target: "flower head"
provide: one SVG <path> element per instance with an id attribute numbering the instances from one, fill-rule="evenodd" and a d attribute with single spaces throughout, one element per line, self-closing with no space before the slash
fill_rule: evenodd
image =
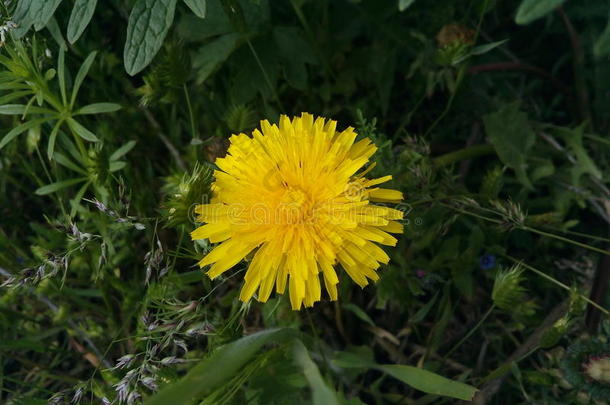
<path id="1" fill-rule="evenodd" d="M 377 187 L 382 183 L 389 181 L 392 176 L 370 179 L 363 177 L 371 167 L 357 174 L 378 148 L 367 138 L 357 141 L 354 129 L 350 127 L 341 132 L 336 131 L 336 122 L 304 113 L 299 117 L 280 116 L 279 127 L 262 120 L 261 128 L 253 131 L 252 137 L 242 134 L 231 136 L 227 157 L 215 159 L 219 170 L 215 171 L 211 203 L 197 206 L 195 210 L 199 221 L 205 224 L 191 233 L 192 239 L 208 239 L 213 243 L 221 242 L 198 263 L 201 267 L 212 265 L 207 274 L 214 279 L 247 257 L 251 257 L 240 299 L 247 302 L 258 290 L 257 299 L 263 303 L 268 299 L 274 286 L 281 295 L 288 284 L 292 309 L 300 309 L 301 305 L 311 306 L 321 298 L 320 272 L 331 300 L 336 300 L 338 279 L 336 268 L 339 264 L 355 282 L 362 287 L 379 278 L 376 272 L 381 263 L 388 263 L 389 257 L 376 243 L 393 246 L 398 242 L 390 233 L 402 233 L 402 211 L 384 206 L 372 205 L 371 201 L 398 202 L 402 200 L 402 192 Z"/>

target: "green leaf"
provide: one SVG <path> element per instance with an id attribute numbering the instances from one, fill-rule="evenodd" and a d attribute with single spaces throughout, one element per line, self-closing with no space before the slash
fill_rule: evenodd
<path id="1" fill-rule="evenodd" d="M 503 163 L 515 171 L 517 178 L 529 189 L 533 188 L 526 173 L 526 159 L 529 151 L 535 142 L 535 135 L 528 124 L 527 115 L 519 110 L 519 102 L 514 102 L 503 107 L 497 112 L 484 116 L 483 120 L 486 132 L 500 159 Z"/>
<path id="2" fill-rule="evenodd" d="M 62 0 L 20 0 L 17 5 L 13 14 L 13 21 L 18 24 L 18 28 L 14 31 L 17 38 L 22 38 L 33 25 L 37 31 L 45 27 L 51 18 Z"/>
<path id="3" fill-rule="evenodd" d="M 343 307 L 344 308 L 351 311 L 359 318 L 363 321 L 371 326 L 375 326 L 375 324 L 368 314 L 361 309 L 361 308 L 356 305 L 352 303 L 347 303 L 349 304 L 344 304 Z"/>
<path id="4" fill-rule="evenodd" d="M 114 112 L 119 110 L 122 108 L 119 104 L 113 103 L 93 103 L 95 104 L 90 104 L 79 109 L 73 114 L 77 115 L 96 114 Z"/>
<path id="5" fill-rule="evenodd" d="M 60 119 L 55 125 L 50 135 L 47 147 L 47 156 L 49 160 L 51 160 L 53 156 L 56 139 L 60 128 L 63 123 L 63 119 Z"/>
<path id="6" fill-rule="evenodd" d="M 86 181 L 81 187 L 75 196 L 70 202 L 72 207 L 70 212 L 70 216 L 73 217 L 76 213 L 77 208 L 78 208 L 83 197 L 87 189 L 91 183 L 90 181 Z"/>
<path id="7" fill-rule="evenodd" d="M 62 101 L 64 105 L 67 103 L 67 95 L 65 75 L 65 49 L 61 46 L 58 53 L 58 79 L 59 85 Z"/>
<path id="8" fill-rule="evenodd" d="M 312 401 L 313 405 L 339 405 L 335 392 L 329 388 L 322 377 L 318 368 L 314 362 L 312 361 L 306 348 L 301 341 L 295 339 L 293 349 L 293 353 L 296 363 L 301 367 L 312 392 Z"/>
<path id="9" fill-rule="evenodd" d="M 109 172 L 115 172 L 120 170 L 126 167 L 126 162 L 122 161 L 114 161 L 109 163 Z"/>
<path id="10" fill-rule="evenodd" d="M 55 12 L 62 0 L 40 0 L 43 4 L 42 8 L 39 14 L 35 15 L 35 19 L 34 24 L 36 30 L 38 31 L 45 27 Z"/>
<path id="11" fill-rule="evenodd" d="M 23 115 L 28 113 L 37 114 L 55 114 L 56 112 L 52 110 L 45 108 L 20 104 L 8 104 L 0 106 L 0 115 Z"/>
<path id="12" fill-rule="evenodd" d="M 56 152 L 53 156 L 54 160 L 58 163 L 65 167 L 82 174 L 86 174 L 86 171 L 82 168 L 81 168 L 71 161 L 69 158 L 62 154 L 58 152 Z"/>
<path id="13" fill-rule="evenodd" d="M 399 0 L 398 3 L 398 8 L 400 12 L 404 11 L 405 10 L 413 4 L 415 0 Z"/>
<path id="14" fill-rule="evenodd" d="M 48 120 L 50 118 L 40 118 L 42 119 L 37 119 L 25 122 L 26 123 L 21 124 L 14 128 L 5 135 L 0 142 L 0 150 L 5 146 L 17 136 L 26 131 L 30 129 L 40 125 Z"/>
<path id="15" fill-rule="evenodd" d="M 287 81 L 297 89 L 305 90 L 307 85 L 308 75 L 306 64 L 315 64 L 317 61 L 315 55 L 308 42 L 304 40 L 300 30 L 295 27 L 275 27 L 273 31 L 274 39 L 277 45 L 278 55 L 282 60 Z"/>
<path id="16" fill-rule="evenodd" d="M 78 40 L 90 22 L 96 8 L 97 0 L 76 0 L 71 13 L 67 30 L 67 38 L 70 43 L 73 44 Z"/>
<path id="17" fill-rule="evenodd" d="M 152 405 L 183 404 L 190 403 L 193 399 L 204 397 L 231 380 L 254 356 L 265 344 L 283 341 L 294 335 L 294 330 L 284 328 L 282 329 L 268 329 L 242 338 L 220 347 L 213 351 L 210 355 L 195 366 L 182 378 L 176 382 L 161 388 L 159 392 L 145 400 L 143 405 Z"/>
<path id="18" fill-rule="evenodd" d="M 214 70 L 220 66 L 230 55 L 235 50 L 240 34 L 232 33 L 220 37 L 201 47 L 197 52 L 193 60 L 193 65 L 197 72 L 197 83 L 201 84 L 212 74 Z"/>
<path id="19" fill-rule="evenodd" d="M 92 142 L 98 142 L 99 140 L 94 134 L 75 120 L 70 118 L 66 121 L 70 127 L 77 135 L 86 140 Z"/>
<path id="20" fill-rule="evenodd" d="M 112 153 L 109 158 L 110 161 L 115 161 L 117 160 L 126 154 L 136 145 L 136 142 L 137 141 L 133 140 L 128 142 L 124 145 L 119 148 Z"/>
<path id="21" fill-rule="evenodd" d="M 80 88 L 85 78 L 88 73 L 98 51 L 92 51 L 87 57 L 79 69 L 76 76 L 73 87 L 71 97 L 70 106 L 73 107 L 75 103 L 76 98 Z"/>
<path id="22" fill-rule="evenodd" d="M 472 400 L 477 390 L 476 388 L 466 384 L 448 379 L 430 371 L 412 366 L 400 365 L 393 364 L 391 365 L 379 365 L 375 367 L 377 369 L 388 374 L 420 391 L 436 395 L 440 395 L 468 401 Z"/>
<path id="23" fill-rule="evenodd" d="M 515 20 L 516 24 L 524 25 L 529 23 L 546 15 L 551 12 L 566 1 L 564 0 L 522 0 L 518 8 Z"/>
<path id="24" fill-rule="evenodd" d="M 186 4 L 197 17 L 201 18 L 205 18 L 206 14 L 206 0 L 183 0 Z"/>
<path id="25" fill-rule="evenodd" d="M 134 6 L 129 17 L 127 32 L 127 38 L 124 50 L 124 65 L 128 74 L 133 76 L 145 68 L 152 60 L 159 50 L 168 31 L 173 21 L 175 9 L 176 0 L 138 0 Z"/>
<path id="26" fill-rule="evenodd" d="M 35 192 L 36 195 L 47 195 L 68 187 L 86 180 L 85 176 L 80 178 L 70 179 L 49 184 L 38 188 Z"/>

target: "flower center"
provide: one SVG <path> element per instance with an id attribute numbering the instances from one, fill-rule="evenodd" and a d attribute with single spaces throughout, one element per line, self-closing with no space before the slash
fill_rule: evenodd
<path id="1" fill-rule="evenodd" d="M 285 192 L 281 198 L 278 209 L 278 214 L 279 223 L 286 224 L 293 224 L 302 223 L 309 218 L 310 214 L 311 202 L 307 194 L 302 190 L 298 188 L 289 187 Z"/>

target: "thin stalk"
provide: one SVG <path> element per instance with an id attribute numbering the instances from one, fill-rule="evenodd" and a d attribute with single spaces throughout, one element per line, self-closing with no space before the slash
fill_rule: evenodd
<path id="1" fill-rule="evenodd" d="M 191 134 L 193 138 L 197 138 L 195 119 L 192 107 L 188 90 L 186 84 L 183 84 L 183 89 L 184 91 L 187 104 L 189 115 L 191 130 Z"/>
<path id="2" fill-rule="evenodd" d="M 525 263 L 524 262 L 509 255 L 501 254 L 503 256 L 517 264 L 518 264 L 529 270 L 553 283 L 562 288 L 568 291 L 573 291 L 570 287 L 551 276 L 548 275 L 540 270 L 533 267 Z M 606 315 L 610 315 L 610 311 L 601 306 L 582 294 L 578 294 L 578 296 L 591 305 L 598 309 Z"/>
<path id="3" fill-rule="evenodd" d="M 443 362 L 452 355 L 455 350 L 456 350 L 477 331 L 493 311 L 495 308 L 495 304 L 492 305 L 486 312 L 483 316 L 471 330 L 456 344 L 443 356 Z"/>
<path id="4" fill-rule="evenodd" d="M 260 69 L 269 88 L 278 105 L 282 111 L 285 111 L 283 106 L 275 89 L 272 84 L 268 75 L 260 59 L 249 38 L 246 38 L 246 41 Z"/>
<path id="5" fill-rule="evenodd" d="M 554 234 L 546 232 L 533 228 L 526 226 L 521 226 L 520 229 L 532 232 L 544 236 L 548 237 L 584 248 L 599 253 L 606 255 L 610 255 L 610 251 L 605 250 L 570 239 Z"/>

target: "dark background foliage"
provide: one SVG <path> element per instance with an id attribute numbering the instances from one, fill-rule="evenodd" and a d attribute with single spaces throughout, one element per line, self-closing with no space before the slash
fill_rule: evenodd
<path id="1" fill-rule="evenodd" d="M 176 403 L 224 403 L 404 404 L 455 403 L 463 386 L 419 374 L 424 369 L 479 388 L 475 403 L 604 403 L 609 378 L 585 376 L 578 365 L 602 354 L 610 331 L 608 320 L 608 225 L 610 221 L 609 158 L 610 36 L 607 1 L 543 0 L 504 1 L 254 0 L 3 1 L 0 29 L 0 296 L 0 402 L 10 404 L 163 402 L 163 392 L 172 394 Z M 338 302 L 320 302 L 312 309 L 293 313 L 286 297 L 275 296 L 265 304 L 237 300 L 245 263 L 214 283 L 194 267 L 210 245 L 191 242 L 192 206 L 208 197 L 214 159 L 225 154 L 230 134 L 251 131 L 262 118 L 277 121 L 280 114 L 297 115 L 304 111 L 338 120 L 340 129 L 351 125 L 378 145 L 374 174 L 395 176 L 391 186 L 405 193 L 405 231 L 378 283 L 362 290 L 342 275 Z M 180 379 L 188 371 L 200 381 L 190 386 Z M 236 341 L 244 351 L 227 352 L 227 344 Z M 258 331 L 269 334 L 237 340 Z M 586 303 L 590 296 L 600 309 Z"/>

